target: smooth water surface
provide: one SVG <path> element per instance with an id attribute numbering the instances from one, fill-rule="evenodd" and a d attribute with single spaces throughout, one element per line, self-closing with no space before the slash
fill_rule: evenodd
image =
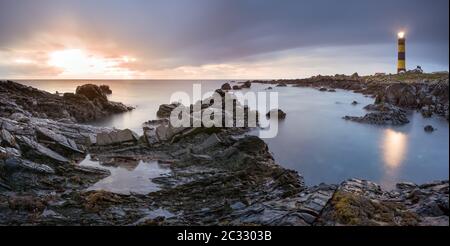
<path id="1" fill-rule="evenodd" d="M 279 92 L 279 107 L 287 113 L 287 118 L 279 124 L 278 135 L 274 138 L 265 140 L 278 163 L 285 167 L 296 170 L 303 175 L 307 184 L 312 185 L 322 183 L 339 183 L 348 178 L 360 178 L 367 179 L 380 183 L 385 187 L 392 188 L 395 183 L 403 181 L 422 183 L 442 179 L 448 179 L 449 167 L 449 131 L 448 122 L 439 118 L 424 119 L 419 113 L 410 112 L 410 123 L 400 127 L 367 125 L 343 120 L 344 115 L 353 115 L 357 116 L 365 114 L 364 106 L 373 102 L 373 98 L 342 90 L 335 92 L 321 92 L 314 88 L 272 87 L 274 92 Z M 139 133 L 143 132 L 141 126 L 144 121 L 155 119 L 159 104 L 169 103 L 171 94 L 177 91 L 182 91 L 192 94 L 192 84 L 200 81 L 141 80 L 135 81 L 87 81 L 47 81 L 21 82 L 51 92 L 73 92 L 77 86 L 88 82 L 98 84 L 109 84 L 113 92 L 109 99 L 137 107 L 134 111 L 113 116 L 92 124 L 100 126 L 113 126 L 117 128 L 129 128 Z M 201 81 L 203 92 L 210 91 L 219 88 L 224 81 Z M 269 85 L 253 84 L 251 91 L 264 91 Z M 423 126 L 432 124 L 438 130 L 432 133 L 424 133 Z M 358 105 L 351 104 L 354 100 L 359 101 Z M 258 134 L 255 130 L 250 134 Z"/>
<path id="2" fill-rule="evenodd" d="M 78 164 L 80 165 L 110 170 L 111 175 L 99 181 L 87 189 L 90 190 L 102 190 L 122 194 L 128 194 L 132 193 L 141 194 L 146 194 L 160 190 L 159 185 L 151 181 L 152 179 L 166 175 L 170 175 L 171 171 L 168 166 L 162 165 L 155 161 L 149 162 L 139 161 L 113 166 L 102 165 L 99 161 L 91 160 L 91 156 L 87 155 L 85 159 Z"/>

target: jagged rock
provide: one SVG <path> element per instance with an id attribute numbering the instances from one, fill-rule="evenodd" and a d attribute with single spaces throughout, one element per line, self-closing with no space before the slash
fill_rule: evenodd
<path id="1" fill-rule="evenodd" d="M 21 122 L 26 123 L 30 121 L 28 120 L 30 120 L 28 116 L 27 116 L 22 113 L 17 112 L 12 114 L 9 117 L 9 118 L 18 122 Z"/>
<path id="2" fill-rule="evenodd" d="M 99 87 L 102 92 L 107 95 L 113 94 L 112 93 L 112 91 L 108 85 L 100 85 Z"/>
<path id="3" fill-rule="evenodd" d="M 137 134 L 132 131 L 128 129 L 124 129 L 126 130 L 113 131 L 108 133 L 101 133 L 97 134 L 96 140 L 96 144 L 100 146 L 117 144 L 131 142 L 137 142 L 139 138 Z"/>
<path id="4" fill-rule="evenodd" d="M 221 88 L 223 90 L 231 90 L 232 89 L 229 83 L 226 83 L 222 85 Z"/>
<path id="5" fill-rule="evenodd" d="M 200 152 L 204 150 L 215 146 L 221 143 L 222 142 L 215 133 L 213 133 L 202 143 L 200 145 L 196 146 L 193 148 L 194 152 Z"/>
<path id="6" fill-rule="evenodd" d="M 74 140 L 66 138 L 65 136 L 56 133 L 49 129 L 41 127 L 37 127 L 36 130 L 37 135 L 36 135 L 39 140 L 50 141 L 52 141 L 69 151 L 75 152 L 78 153 L 84 153 L 83 151 L 79 150 L 77 145 Z"/>
<path id="7" fill-rule="evenodd" d="M 19 122 L 26 122 L 31 117 L 48 118 L 57 120 L 62 119 L 66 119 L 76 122 L 83 122 L 95 120 L 115 113 L 125 112 L 133 109 L 122 104 L 108 101 L 105 94 L 101 91 L 99 87 L 95 85 L 85 85 L 77 87 L 79 93 L 66 93 L 62 96 L 57 95 L 26 86 L 10 81 L 0 81 L 0 117 L 10 117 Z"/>
<path id="8" fill-rule="evenodd" d="M 384 103 L 388 103 L 393 105 L 402 107 L 415 108 L 418 103 L 416 95 L 416 88 L 410 84 L 404 83 L 397 83 L 387 86 L 381 93 L 377 95 L 375 104 Z"/>
<path id="9" fill-rule="evenodd" d="M 16 142 L 14 137 L 9 131 L 5 129 L 1 129 L 0 134 L 0 144 L 3 144 L 12 147 L 16 146 Z"/>
<path id="10" fill-rule="evenodd" d="M 50 149 L 31 139 L 25 136 L 15 136 L 18 140 L 24 155 L 29 156 L 35 156 L 39 157 L 48 158 L 57 162 L 62 163 L 68 163 L 69 161 L 68 159 L 64 157 Z"/>
<path id="11" fill-rule="evenodd" d="M 179 103 L 174 103 L 170 104 L 164 104 L 160 105 L 158 110 L 157 112 L 157 116 L 161 118 L 169 118 L 171 114 L 172 111 L 180 105 Z"/>
<path id="12" fill-rule="evenodd" d="M 54 174 L 54 170 L 50 167 L 46 165 L 42 164 L 38 164 L 31 161 L 26 160 L 15 157 L 13 157 L 5 160 L 5 164 L 4 165 L 5 169 L 12 172 L 17 171 L 24 170 L 33 172 L 49 174 Z"/>
<path id="13" fill-rule="evenodd" d="M 286 113 L 280 109 L 273 109 L 269 111 L 266 115 L 267 118 L 270 118 L 271 116 L 271 114 L 273 114 L 279 119 L 285 119 L 286 117 Z"/>
<path id="14" fill-rule="evenodd" d="M 372 104 L 374 105 L 369 105 L 364 108 L 369 111 L 374 111 L 369 113 L 362 117 L 348 116 L 343 117 L 343 119 L 357 122 L 362 123 L 381 125 L 401 125 L 409 123 L 409 121 L 405 111 L 397 107 L 387 104 Z"/>

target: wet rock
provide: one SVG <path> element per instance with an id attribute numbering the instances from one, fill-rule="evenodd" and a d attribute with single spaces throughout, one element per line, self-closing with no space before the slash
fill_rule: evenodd
<path id="1" fill-rule="evenodd" d="M 424 127 L 424 131 L 427 132 L 431 133 L 431 132 L 435 131 L 435 128 L 433 126 L 429 125 L 428 125 Z"/>
<path id="2" fill-rule="evenodd" d="M 286 117 L 286 113 L 280 109 L 273 109 L 269 111 L 266 115 L 267 118 L 270 118 L 272 113 L 274 115 L 279 119 L 285 119 Z"/>
<path id="3" fill-rule="evenodd" d="M 231 90 L 232 89 L 229 83 L 226 83 L 222 85 L 221 88 L 223 90 Z"/>
<path id="4" fill-rule="evenodd" d="M 287 84 L 283 82 L 281 82 L 277 84 L 276 87 L 287 87 Z"/>
<path id="5" fill-rule="evenodd" d="M 137 134 L 132 131 L 128 129 L 124 129 L 126 130 L 112 131 L 114 132 L 105 133 L 101 133 L 97 134 L 96 140 L 96 144 L 100 146 L 105 145 L 111 145 L 124 143 L 137 142 L 139 138 Z"/>
<path id="6" fill-rule="evenodd" d="M 328 89 L 328 92 L 336 92 L 336 90 L 334 89 Z"/>
<path id="7" fill-rule="evenodd" d="M 267 87 L 266 90 L 272 90 L 274 88 L 270 87 Z"/>
<path id="8" fill-rule="evenodd" d="M 243 89 L 241 87 L 237 85 L 233 85 L 232 89 L 234 90 L 238 90 Z"/>
<path id="9" fill-rule="evenodd" d="M 359 103 L 356 101 L 354 101 L 350 104 L 354 105 L 358 105 Z"/>
<path id="10" fill-rule="evenodd" d="M 322 87 L 318 89 L 320 90 L 318 91 L 326 92 L 324 91 L 328 91 L 328 89 L 324 87 Z"/>

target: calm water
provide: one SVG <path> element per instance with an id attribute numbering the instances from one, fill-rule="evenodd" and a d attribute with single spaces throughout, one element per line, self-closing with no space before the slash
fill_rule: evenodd
<path id="1" fill-rule="evenodd" d="M 150 162 L 138 161 L 130 163 L 118 165 L 119 166 L 111 166 L 103 165 L 98 161 L 91 160 L 91 156 L 87 155 L 85 159 L 79 163 L 80 165 L 110 170 L 111 175 L 99 181 L 87 189 L 90 190 L 105 190 L 116 193 L 125 194 L 135 193 L 140 194 L 145 194 L 159 190 L 160 188 L 158 184 L 152 182 L 152 179 L 166 175 L 170 175 L 171 171 L 167 165 L 162 165 L 155 161 Z"/>
<path id="2" fill-rule="evenodd" d="M 323 182 L 330 183 L 338 183 L 346 179 L 355 177 L 367 179 L 378 182 L 387 188 L 391 188 L 395 182 L 408 181 L 420 183 L 441 179 L 448 179 L 449 167 L 449 127 L 447 121 L 438 118 L 424 119 L 419 113 L 410 112 L 410 123 L 400 127 L 372 126 L 350 122 L 340 119 L 345 115 L 364 115 L 364 106 L 374 101 L 373 99 L 355 93 L 339 90 L 335 93 L 323 92 L 310 88 L 274 87 L 274 91 L 278 91 L 280 108 L 287 113 L 287 118 L 280 123 L 277 138 L 265 139 L 277 162 L 285 167 L 296 170 L 303 175 L 307 184 L 311 185 Z M 73 92 L 78 85 L 88 82 L 98 84 L 109 84 L 113 92 L 109 99 L 138 107 L 134 111 L 110 117 L 104 120 L 91 123 L 100 126 L 113 126 L 117 128 L 129 128 L 139 133 L 143 132 L 141 126 L 142 122 L 156 118 L 156 113 L 160 104 L 169 102 L 170 95 L 176 91 L 183 91 L 192 94 L 192 84 L 200 81 L 119 81 L 23 81 L 21 82 L 51 92 Z M 217 89 L 225 81 L 202 81 L 202 92 Z M 433 133 L 425 133 L 423 127 L 430 124 L 439 129 Z M 268 86 L 253 84 L 251 91 L 262 91 Z M 361 104 L 354 106 L 350 103 L 355 100 Z"/>

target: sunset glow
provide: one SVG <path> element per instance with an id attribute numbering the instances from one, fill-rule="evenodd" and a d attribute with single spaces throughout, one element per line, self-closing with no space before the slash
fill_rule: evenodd
<path id="1" fill-rule="evenodd" d="M 134 72 L 122 66 L 123 64 L 136 61 L 136 59 L 131 57 L 125 56 L 118 58 L 108 58 L 89 54 L 85 51 L 80 49 L 68 49 L 64 50 L 61 50 L 50 52 L 48 56 L 49 58 L 47 64 L 50 66 L 61 69 L 62 71 L 60 75 L 65 76 L 94 76 L 98 74 L 114 76 L 121 76 L 127 78 L 131 78 L 134 74 Z"/>

